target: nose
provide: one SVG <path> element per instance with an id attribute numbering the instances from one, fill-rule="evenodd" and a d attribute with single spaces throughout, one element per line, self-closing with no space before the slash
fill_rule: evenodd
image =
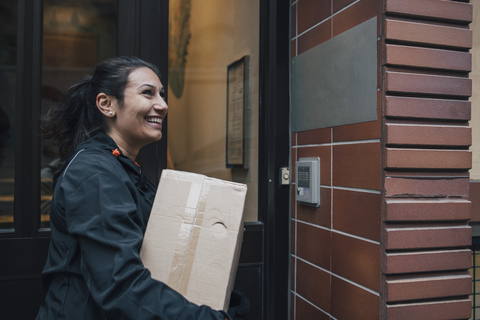
<path id="1" fill-rule="evenodd" d="M 165 113 L 166 114 L 168 110 L 168 106 L 164 98 L 159 95 L 157 96 L 157 100 L 154 105 L 154 109 L 157 111 L 161 111 Z"/>

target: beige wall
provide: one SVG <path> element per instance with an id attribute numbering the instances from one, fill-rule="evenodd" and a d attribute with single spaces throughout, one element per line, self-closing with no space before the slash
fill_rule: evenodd
<path id="1" fill-rule="evenodd" d="M 475 32 L 480 30 L 480 2 L 476 1 L 473 1 L 473 21 L 470 25 L 470 29 L 474 30 L 473 35 L 473 46 L 470 51 L 472 54 L 472 71 L 469 75 L 473 82 L 472 96 L 469 98 L 472 104 L 471 113 L 471 120 L 469 124 L 472 128 L 472 145 L 469 150 L 472 150 L 472 168 L 470 171 L 470 178 L 473 180 L 480 180 L 480 32 Z"/>
<path id="2" fill-rule="evenodd" d="M 248 184 L 248 190 L 245 214 L 247 221 L 257 221 L 258 193 L 258 96 L 259 30 L 259 5 L 257 0 L 228 1 L 220 0 L 203 1 L 199 0 L 192 0 L 190 24 L 191 36 L 188 51 L 183 95 L 178 100 L 169 88 L 169 105 L 168 144 L 175 169 L 199 173 L 214 177 Z M 250 155 L 248 171 L 227 169 L 225 162 L 226 134 L 227 66 L 245 55 L 250 55 L 251 66 L 250 109 L 250 129 L 246 133 Z"/>

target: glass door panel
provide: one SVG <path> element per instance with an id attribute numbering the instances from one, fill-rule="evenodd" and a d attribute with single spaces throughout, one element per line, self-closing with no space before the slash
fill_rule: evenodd
<path id="1" fill-rule="evenodd" d="M 76 80 L 85 75 L 93 74 L 95 66 L 101 61 L 115 56 L 116 48 L 116 0 L 44 0 L 43 60 L 42 89 L 42 114 L 48 111 L 54 103 L 59 102 L 63 95 Z M 43 140 L 41 148 L 41 228 L 49 228 L 49 219 L 50 203 L 52 195 L 52 179 L 55 172 L 61 165 L 61 160 L 57 148 L 51 142 Z"/>
<path id="2" fill-rule="evenodd" d="M 16 62 L 17 46 L 17 33 L 18 3 L 14 0 L 5 0 L 0 3 L 0 231 L 12 231 L 14 227 L 13 223 L 14 183 L 15 155 L 14 156 L 15 130 L 15 97 L 17 61 Z"/>
<path id="3" fill-rule="evenodd" d="M 212 177 L 248 184 L 248 190 L 245 211 L 245 221 L 258 221 L 258 125 L 259 103 L 259 15 L 260 5 L 258 0 L 227 1 L 221 0 L 213 0 L 206 5 L 200 0 L 170 0 L 169 31 L 169 83 L 168 102 L 169 106 L 168 125 L 168 162 L 170 168 L 204 174 Z M 229 146 L 227 134 L 227 92 L 230 88 L 230 100 L 232 106 L 233 84 L 232 76 L 228 87 L 227 70 L 241 70 L 235 62 L 240 61 L 248 72 L 242 87 L 246 93 L 243 97 L 243 143 L 243 149 L 238 153 L 243 155 L 242 166 L 236 163 L 228 163 L 226 151 Z M 230 120 L 231 125 L 239 125 L 234 120 Z"/>

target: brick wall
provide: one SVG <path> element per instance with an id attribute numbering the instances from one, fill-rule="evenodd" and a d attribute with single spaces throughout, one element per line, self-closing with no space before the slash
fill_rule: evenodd
<path id="1" fill-rule="evenodd" d="M 321 204 L 319 208 L 297 205 L 292 191 L 292 202 L 291 293 L 291 319 L 330 319 L 330 315 L 336 319 L 379 319 L 380 314 L 381 268 L 381 191 L 382 185 L 380 95 L 377 112 L 379 116 L 377 121 L 295 133 L 292 137 L 292 162 L 301 157 L 319 157 L 321 162 Z M 375 16 L 380 17 L 381 7 L 379 0 L 341 1 L 298 0 L 292 2 L 292 58 Z M 380 35 L 380 22 L 377 29 Z M 296 187 L 293 181 L 292 190 Z"/>
<path id="2" fill-rule="evenodd" d="M 466 222 L 470 218 L 469 185 L 468 169 L 472 166 L 471 154 L 468 148 L 472 141 L 471 130 L 467 123 L 470 118 L 470 103 L 468 99 L 472 92 L 472 83 L 468 76 L 471 66 L 471 56 L 468 51 L 472 45 L 472 33 L 468 25 L 472 20 L 472 6 L 465 2 L 430 0 L 386 0 L 384 6 L 384 33 L 385 43 L 383 47 L 382 92 L 385 116 L 383 130 L 384 181 L 383 236 L 382 240 L 384 281 L 382 310 L 387 319 L 464 319 L 470 317 L 471 303 L 468 297 L 472 284 L 467 271 L 471 264 L 471 253 L 468 247 L 471 243 L 471 229 Z"/>
<path id="3" fill-rule="evenodd" d="M 292 18 L 291 51 L 293 57 L 373 17 L 378 16 L 378 121 L 301 132 L 292 134 L 292 165 L 297 158 L 316 156 L 321 159 L 321 204 L 319 209 L 296 204 L 292 191 L 291 224 L 291 319 L 462 319 L 470 317 L 471 279 L 469 275 L 471 230 L 467 223 L 470 213 L 468 170 L 471 166 L 471 155 L 467 148 L 471 144 L 470 111 L 471 80 L 467 78 L 471 67 L 471 32 L 468 26 L 472 19 L 472 5 L 459 1 L 427 0 L 292 0 Z"/>

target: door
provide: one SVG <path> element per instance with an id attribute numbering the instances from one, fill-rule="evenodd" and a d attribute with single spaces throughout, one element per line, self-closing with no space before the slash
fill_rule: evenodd
<path id="1" fill-rule="evenodd" d="M 246 184 L 248 188 L 244 211 L 245 229 L 235 287 L 242 289 L 251 302 L 251 313 L 249 319 L 284 319 L 288 318 L 289 258 L 289 186 L 279 184 L 280 168 L 289 165 L 289 91 L 288 87 L 289 57 L 288 23 L 289 17 L 289 3 L 279 4 L 275 1 L 248 0 L 236 1 L 212 0 L 206 5 L 202 0 L 170 0 L 169 31 L 169 95 L 168 166 L 173 169 L 194 172 L 217 178 Z"/>

